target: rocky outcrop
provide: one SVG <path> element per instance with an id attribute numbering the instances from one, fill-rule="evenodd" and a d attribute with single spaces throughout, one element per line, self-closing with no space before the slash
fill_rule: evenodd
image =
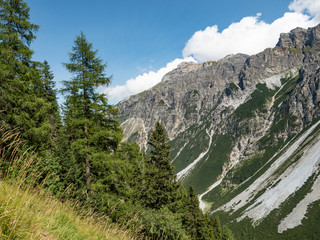
<path id="1" fill-rule="evenodd" d="M 297 122 L 302 129 L 304 126 L 320 116 L 320 91 L 319 87 L 320 81 L 320 32 L 320 24 L 315 27 L 307 30 L 301 28 L 297 28 L 286 34 L 282 34 L 277 45 L 283 47 L 300 49 L 303 60 L 299 67 L 299 78 L 294 88 L 288 97 L 283 103 L 278 110 L 280 112 L 286 112 L 291 114 L 297 118 Z"/>
<path id="2" fill-rule="evenodd" d="M 278 47 L 273 48 L 269 48 L 258 54 L 249 57 L 246 61 L 245 65 L 241 71 L 239 75 L 239 86 L 243 89 L 247 88 L 260 82 L 267 78 L 292 69 L 296 68 L 301 65 L 304 57 L 303 55 L 295 52 L 293 52 L 286 48 Z"/>
<path id="3" fill-rule="evenodd" d="M 304 63 L 299 71 L 299 78 L 295 87 L 279 109 L 278 112 L 287 112 L 295 116 L 298 122 L 300 122 L 301 128 L 312 121 L 320 116 L 320 61 L 320 48 L 318 51 L 314 50 L 313 54 L 309 54 L 304 58 Z"/>
<path id="4" fill-rule="evenodd" d="M 319 47 L 320 45 L 320 24 L 316 26 L 308 29 L 298 28 L 293 29 L 290 33 L 283 33 L 281 34 L 278 42 L 277 45 L 278 46 L 288 49 L 296 48 L 297 49 L 303 49 L 309 47 Z"/>
<path id="5" fill-rule="evenodd" d="M 303 45 L 304 47 L 306 43 L 308 38 L 308 32 L 306 29 L 300 28 L 296 28 L 289 33 L 283 33 L 281 34 L 278 42 L 277 45 L 278 46 L 289 49 L 292 48 L 298 48 L 302 49 Z"/>

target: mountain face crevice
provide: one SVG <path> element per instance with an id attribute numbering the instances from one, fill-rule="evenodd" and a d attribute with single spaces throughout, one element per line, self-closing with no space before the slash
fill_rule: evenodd
<path id="1" fill-rule="evenodd" d="M 120 117 L 127 141 L 137 141 L 142 148 L 147 148 L 148 133 L 158 120 L 165 126 L 172 147 L 171 156 L 180 181 L 186 186 L 193 185 L 200 198 L 201 208 L 211 214 L 220 214 L 222 220 L 229 223 L 237 236 L 238 223 L 247 224 L 251 236 L 256 236 L 258 229 L 265 230 L 265 223 L 272 222 L 269 233 L 259 238 L 260 240 L 272 235 L 274 239 L 290 238 L 294 231 L 289 230 L 297 227 L 286 218 L 290 212 L 294 215 L 296 205 L 301 202 L 298 209 L 307 209 L 309 205 L 320 199 L 314 195 L 307 197 L 307 185 L 312 186 L 320 171 L 320 157 L 311 153 L 317 145 L 320 126 L 316 125 L 320 118 L 320 25 L 307 29 L 297 28 L 288 33 L 282 33 L 275 48 L 269 48 L 260 53 L 250 56 L 243 54 L 229 55 L 220 60 L 201 63 L 182 63 L 175 69 L 165 75 L 159 84 L 148 90 L 121 101 L 117 106 L 120 111 Z M 294 187 L 289 195 L 282 194 L 284 184 L 290 184 L 290 178 Z M 281 204 L 269 194 L 277 194 L 283 196 Z M 262 214 L 260 204 L 269 210 Z M 294 178 L 299 179 L 299 184 L 294 185 Z M 285 223 L 280 224 L 281 219 L 286 219 Z M 296 176 L 298 168 L 301 176 Z M 250 193 L 250 197 L 240 197 Z M 320 213 L 320 209 L 312 207 Z M 285 226 L 295 226 L 290 229 Z"/>

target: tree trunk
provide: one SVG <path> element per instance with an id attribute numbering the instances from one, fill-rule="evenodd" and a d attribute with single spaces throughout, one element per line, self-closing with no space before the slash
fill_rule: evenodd
<path id="1" fill-rule="evenodd" d="M 90 166 L 88 148 L 89 148 L 88 139 L 89 138 L 88 133 L 88 129 L 87 122 L 86 122 L 88 118 L 87 113 L 87 95 L 86 90 L 85 79 L 83 75 L 83 89 L 84 107 L 84 118 L 85 122 L 84 126 L 85 140 L 85 152 L 86 170 L 86 190 L 87 200 L 89 199 L 90 193 Z M 83 64 L 84 66 L 84 61 Z M 83 59 L 82 60 L 83 62 Z M 84 70 L 83 71 L 84 73 Z"/>
<path id="2" fill-rule="evenodd" d="M 90 191 L 90 169 L 89 156 L 87 151 L 88 149 L 88 131 L 86 123 L 84 127 L 85 137 L 85 153 L 86 169 L 86 190 L 87 200 L 89 199 Z M 85 119 L 86 121 L 86 116 Z"/>

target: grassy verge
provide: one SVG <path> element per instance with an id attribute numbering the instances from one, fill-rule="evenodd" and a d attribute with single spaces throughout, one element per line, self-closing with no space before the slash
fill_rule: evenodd
<path id="1" fill-rule="evenodd" d="M 9 183 L 0 179 L 0 239 L 133 239 L 127 231 L 109 223 L 106 219 L 100 219 L 90 213 L 80 214 L 75 212 L 73 204 L 67 202 L 63 203 L 37 190 L 26 187 L 21 187 L 20 183 L 14 182 Z"/>

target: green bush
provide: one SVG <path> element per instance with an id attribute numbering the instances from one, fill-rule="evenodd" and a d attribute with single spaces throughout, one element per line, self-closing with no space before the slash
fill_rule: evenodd
<path id="1" fill-rule="evenodd" d="M 149 239 L 170 239 L 174 240 L 183 239 L 188 239 L 184 229 L 183 230 L 181 219 L 179 219 L 177 215 L 173 213 L 166 208 L 163 208 L 159 210 L 152 209 L 148 210 L 144 210 L 140 215 L 139 220 L 141 228 L 141 232 L 145 236 L 149 237 Z"/>

